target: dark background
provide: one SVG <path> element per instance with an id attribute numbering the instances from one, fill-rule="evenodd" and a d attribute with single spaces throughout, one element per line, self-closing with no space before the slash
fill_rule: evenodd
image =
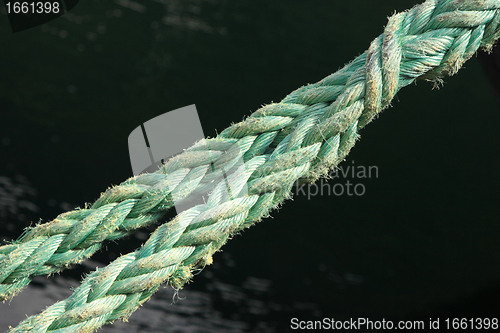
<path id="1" fill-rule="evenodd" d="M 499 105 L 484 67 L 474 56 L 455 77 L 447 78 L 442 88 L 434 90 L 431 83 L 419 82 L 402 90 L 381 117 L 361 131 L 361 138 L 343 165 L 377 166 L 378 177 L 350 180 L 365 185 L 364 196 L 297 196 L 269 218 L 234 238 L 214 257 L 215 265 L 206 268 L 179 295 L 185 298 L 172 305 L 172 291 L 162 290 L 130 318 L 130 322 L 108 326 L 101 331 L 147 332 L 290 332 L 290 319 L 317 320 L 326 317 L 341 319 L 362 317 L 391 320 L 424 320 L 469 317 L 491 317 L 500 315 L 500 226 L 498 222 Z M 276 102 L 300 86 L 320 80 L 363 52 L 382 30 L 390 14 L 413 7 L 414 1 L 343 1 L 321 0 L 307 1 L 152 0 L 144 1 L 81 1 L 71 12 L 51 22 L 19 33 L 12 34 L 5 11 L 0 17 L 0 233 L 2 240 L 17 238 L 29 223 L 51 220 L 62 212 L 95 200 L 108 187 L 132 176 L 126 138 L 134 128 L 153 117 L 186 105 L 196 104 L 205 133 L 211 137 L 266 103 Z M 39 277 L 10 303 L 0 304 L 0 331 L 66 296 L 83 274 L 139 247 L 153 228 L 116 243 L 107 243 L 107 249 L 95 255 L 90 262 L 51 278 Z"/>

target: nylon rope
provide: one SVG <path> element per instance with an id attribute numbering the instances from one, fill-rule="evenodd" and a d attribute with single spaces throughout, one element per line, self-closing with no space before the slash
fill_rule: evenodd
<path id="1" fill-rule="evenodd" d="M 500 34 L 500 0 L 429 0 L 424 3 L 391 17 L 383 33 L 374 40 L 366 51 L 341 69 L 318 82 L 297 89 L 280 102 L 264 106 L 244 120 L 229 127 L 215 138 L 202 141 L 170 160 L 158 172 L 139 175 L 107 190 L 92 206 L 62 214 L 50 222 L 27 229 L 16 242 L 0 247 L 0 300 L 6 300 L 12 297 L 28 284 L 33 276 L 56 273 L 89 257 L 99 249 L 104 241 L 118 239 L 140 228 L 158 222 L 175 203 L 207 190 L 211 193 L 206 202 L 184 211 L 171 220 L 159 226 L 142 247 L 115 260 L 106 267 L 88 274 L 70 297 L 54 304 L 39 314 L 26 319 L 10 332 L 91 332 L 118 319 L 125 320 L 164 283 L 179 289 L 192 278 L 192 272 L 212 263 L 212 255 L 233 235 L 259 221 L 290 196 L 291 189 L 296 181 L 314 181 L 339 164 L 350 151 L 358 137 L 358 131 L 385 109 L 400 89 L 419 79 L 439 82 L 443 77 L 454 74 L 481 47 L 489 51 Z M 229 175 L 224 182 L 216 181 L 224 173 Z M 241 158 L 245 167 L 236 167 Z"/>

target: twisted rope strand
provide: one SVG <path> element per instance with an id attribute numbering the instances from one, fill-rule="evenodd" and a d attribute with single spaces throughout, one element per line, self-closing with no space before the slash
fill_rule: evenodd
<path id="1" fill-rule="evenodd" d="M 180 289 L 192 276 L 192 271 L 211 263 L 213 254 L 234 234 L 258 221 L 287 198 L 294 183 L 300 179 L 315 180 L 343 160 L 357 140 L 359 130 L 386 108 L 397 92 L 418 78 L 435 81 L 446 75 L 453 75 L 481 46 L 489 50 L 500 34 L 500 0 L 430 0 L 409 10 L 391 17 L 383 33 L 372 42 L 368 50 L 342 69 L 318 82 L 298 89 L 287 96 L 279 103 L 264 106 L 245 120 L 229 127 L 216 138 L 194 146 L 172 159 L 159 172 L 137 176 L 105 192 L 91 208 L 68 213 L 56 223 L 38 226 L 25 234 L 21 242 L 1 248 L 0 278 L 11 294 L 33 274 L 45 274 L 73 260 L 65 253 L 73 251 L 82 258 L 99 246 L 99 242 L 131 230 L 151 216 L 157 216 L 172 206 L 174 195 L 182 200 L 203 189 L 211 189 L 208 201 L 180 213 L 171 221 L 160 226 L 140 249 L 120 257 L 104 268 L 88 275 L 70 297 L 53 305 L 38 315 L 27 318 L 10 332 L 91 332 L 117 319 L 125 319 L 154 293 L 163 282 Z M 213 181 L 227 171 L 230 176 L 223 182 Z M 236 160 L 242 156 L 245 166 L 236 168 Z M 229 154 L 231 147 L 237 147 L 238 154 Z M 47 248 L 46 252 L 36 252 L 40 247 Z M 114 229 L 105 236 L 102 230 Z"/>

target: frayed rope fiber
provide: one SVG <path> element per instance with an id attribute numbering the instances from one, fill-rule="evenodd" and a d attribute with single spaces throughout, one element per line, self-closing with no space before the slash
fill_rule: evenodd
<path id="1" fill-rule="evenodd" d="M 173 198 L 184 198 L 210 189 L 207 202 L 184 211 L 171 220 L 158 227 L 143 246 L 134 252 L 120 257 L 106 267 L 88 275 L 70 297 L 23 321 L 10 332 L 91 332 L 118 319 L 125 320 L 164 283 L 179 289 L 192 278 L 192 271 L 211 263 L 213 254 L 234 234 L 260 220 L 290 196 L 291 187 L 299 180 L 313 181 L 322 176 L 344 159 L 356 141 L 359 131 L 387 106 L 398 91 L 418 78 L 437 82 L 446 75 L 452 75 L 481 47 L 490 50 L 500 33 L 500 0 L 430 0 L 409 10 L 391 17 L 383 33 L 372 42 L 369 49 L 339 71 L 316 83 L 299 88 L 277 103 L 264 106 L 242 122 L 232 125 L 215 138 L 196 144 L 168 162 L 156 173 L 140 175 L 106 191 L 91 207 L 62 214 L 52 221 L 27 230 L 16 242 L 0 247 L 0 299 L 9 299 L 29 283 L 32 276 L 58 272 L 91 256 L 105 240 L 114 240 L 160 220 L 174 204 Z M 225 182 L 216 182 L 217 177 L 232 169 Z M 235 168 L 236 161 L 243 158 L 244 168 Z M 231 186 L 232 194 L 228 196 L 224 184 Z"/>

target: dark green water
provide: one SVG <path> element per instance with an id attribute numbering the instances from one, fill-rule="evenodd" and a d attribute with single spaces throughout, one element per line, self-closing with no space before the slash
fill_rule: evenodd
<path id="1" fill-rule="evenodd" d="M 289 332 L 291 317 L 303 320 L 358 318 L 405 320 L 457 317 L 490 317 L 500 314 L 500 226 L 498 222 L 499 146 L 498 126 L 500 115 L 493 91 L 477 58 L 473 58 L 439 90 L 424 82 L 403 89 L 386 112 L 361 132 L 361 139 L 342 166 L 377 167 L 377 178 L 344 177 L 328 182 L 363 184 L 365 195 L 322 195 L 310 199 L 298 194 L 270 217 L 229 242 L 214 258 L 215 264 L 202 272 L 179 296 L 186 298 L 171 306 L 172 293 L 165 289 L 132 316 L 129 323 L 106 327 L 101 331 L 146 332 Z M 50 220 L 63 211 L 95 200 L 108 186 L 119 183 L 132 175 L 127 148 L 127 137 L 134 128 L 157 115 L 190 104 L 196 104 L 206 136 L 213 136 L 267 102 L 278 101 L 297 87 L 323 78 L 368 48 L 370 41 L 380 34 L 389 14 L 412 7 L 413 1 L 195 1 L 84 1 L 65 16 L 36 28 L 12 34 L 5 13 L 0 16 L 0 233 L 3 239 L 16 238 L 30 222 Z M 82 274 L 138 247 L 151 231 L 145 230 L 137 236 L 107 246 L 107 250 L 95 255 L 91 264 L 68 271 L 55 278 L 40 277 L 9 305 L 0 303 L 0 331 L 68 295 Z"/>

